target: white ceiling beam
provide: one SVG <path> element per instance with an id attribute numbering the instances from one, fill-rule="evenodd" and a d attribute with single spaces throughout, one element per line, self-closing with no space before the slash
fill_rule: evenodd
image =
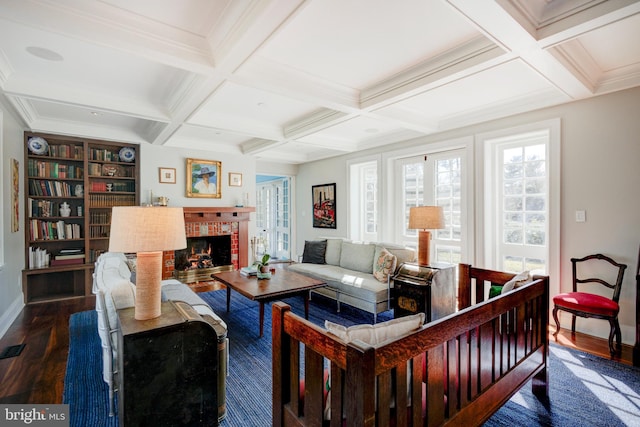
<path id="1" fill-rule="evenodd" d="M 154 139 L 154 144 L 164 144 L 183 123 L 187 122 L 204 105 L 206 100 L 262 45 L 290 15 L 294 13 L 303 2 L 299 0 L 284 0 L 276 2 L 261 0 L 251 2 L 251 4 L 241 19 L 239 23 L 234 25 L 229 37 L 223 40 L 215 47 L 216 65 L 216 73 L 211 73 L 209 77 L 200 82 L 187 85 L 181 92 L 180 102 L 173 102 L 171 107 L 172 115 L 172 122 Z M 238 131 L 238 128 L 224 126 L 222 128 Z"/>
<path id="2" fill-rule="evenodd" d="M 287 139 L 298 139 L 336 125 L 348 120 L 353 117 L 352 115 L 327 109 L 321 109 L 296 121 L 295 123 L 285 126 L 284 135 Z"/>
<path id="3" fill-rule="evenodd" d="M 537 37 L 541 47 L 545 47 L 552 46 L 567 41 L 594 30 L 616 22 L 636 14 L 640 13 L 640 2 L 637 0 L 608 0 L 603 2 L 599 2 L 593 6 L 557 20 L 547 25 L 540 27 L 537 32 Z"/>
<path id="4" fill-rule="evenodd" d="M 593 95 L 593 87 L 589 87 L 584 81 L 570 71 L 550 53 L 543 49 L 534 36 L 529 33 L 522 25 L 494 0 L 447 0 L 452 6 L 476 25 L 478 29 L 507 50 L 520 57 L 533 69 L 561 91 L 568 95 L 572 99 L 580 99 Z"/>
<path id="5" fill-rule="evenodd" d="M 363 90 L 361 95 L 360 108 L 367 110 L 371 110 L 395 103 L 479 71 L 511 59 L 505 56 L 505 51 L 494 43 L 484 37 L 478 37 L 471 41 L 425 61 L 400 73 Z"/>

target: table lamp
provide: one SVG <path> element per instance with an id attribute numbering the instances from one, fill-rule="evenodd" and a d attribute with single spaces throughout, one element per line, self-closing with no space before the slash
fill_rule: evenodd
<path id="1" fill-rule="evenodd" d="M 408 229 L 418 229 L 418 263 L 421 265 L 430 265 L 430 245 L 431 233 L 426 229 L 440 229 L 445 228 L 445 223 L 444 219 L 443 208 L 438 206 L 419 206 L 410 208 L 409 221 Z"/>
<path id="2" fill-rule="evenodd" d="M 186 249 L 186 240 L 183 208 L 163 207 L 119 206 L 112 208 L 109 248 L 110 252 L 137 253 L 135 310 L 134 314 L 135 320 L 146 320 L 155 318 L 160 316 L 161 310 L 162 252 L 168 250 Z"/>

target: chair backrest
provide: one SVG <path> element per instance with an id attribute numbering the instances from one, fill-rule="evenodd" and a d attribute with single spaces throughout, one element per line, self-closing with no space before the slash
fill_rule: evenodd
<path id="1" fill-rule="evenodd" d="M 605 286 L 610 289 L 613 289 L 613 293 L 612 300 L 617 303 L 619 300 L 625 269 L 628 268 L 626 264 L 617 263 L 616 261 L 609 257 L 601 254 L 596 254 L 592 255 L 589 255 L 582 258 L 571 258 L 573 283 L 573 291 L 578 293 L 578 284 L 591 283 L 598 283 Z M 588 262 L 594 260 L 599 260 L 607 262 L 612 270 L 618 269 L 615 282 L 608 281 L 599 277 L 592 277 L 582 278 L 578 276 L 578 264 Z"/>

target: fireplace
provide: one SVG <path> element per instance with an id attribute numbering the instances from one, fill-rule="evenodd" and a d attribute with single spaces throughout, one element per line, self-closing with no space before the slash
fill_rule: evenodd
<path id="1" fill-rule="evenodd" d="M 249 207 L 184 207 L 187 249 L 180 251 L 164 251 L 163 256 L 163 279 L 175 278 L 184 283 L 190 283 L 211 280 L 211 274 L 215 272 L 235 270 L 247 265 L 248 259 L 248 225 L 251 212 L 255 212 L 255 208 Z"/>
<path id="2" fill-rule="evenodd" d="M 175 258 L 174 265 L 176 278 L 185 283 L 190 283 L 194 281 L 207 280 L 210 278 L 211 274 L 222 271 L 230 271 L 234 269 L 232 261 L 232 240 L 231 235 L 187 237 L 187 249 L 175 250 Z"/>

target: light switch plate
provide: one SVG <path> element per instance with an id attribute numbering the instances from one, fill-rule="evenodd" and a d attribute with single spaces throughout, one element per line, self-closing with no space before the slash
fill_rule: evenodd
<path id="1" fill-rule="evenodd" d="M 575 214 L 576 222 L 585 222 L 586 220 L 586 211 L 582 210 L 576 210 Z"/>

